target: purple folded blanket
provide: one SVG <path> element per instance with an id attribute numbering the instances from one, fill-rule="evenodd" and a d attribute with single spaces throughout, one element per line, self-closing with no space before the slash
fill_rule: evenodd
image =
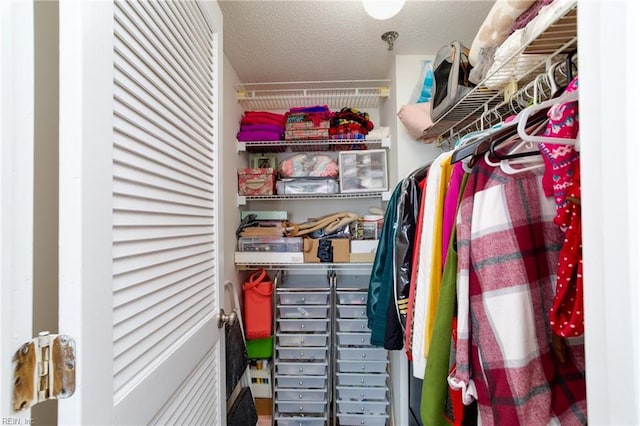
<path id="1" fill-rule="evenodd" d="M 248 131 L 246 132 L 253 131 L 262 131 L 277 132 L 284 133 L 285 129 L 285 126 L 273 124 L 242 124 L 240 127 L 240 131 L 243 132 Z"/>
<path id="2" fill-rule="evenodd" d="M 238 132 L 237 137 L 237 141 L 278 141 L 282 139 L 282 132 L 278 132 L 263 130 L 256 131 L 242 131 Z"/>

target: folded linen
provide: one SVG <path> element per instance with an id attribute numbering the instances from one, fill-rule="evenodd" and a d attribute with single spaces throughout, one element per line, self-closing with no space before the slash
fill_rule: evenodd
<path id="1" fill-rule="evenodd" d="M 278 141 L 282 139 L 282 132 L 276 132 L 263 130 L 261 131 L 241 131 L 237 133 L 237 141 Z"/>

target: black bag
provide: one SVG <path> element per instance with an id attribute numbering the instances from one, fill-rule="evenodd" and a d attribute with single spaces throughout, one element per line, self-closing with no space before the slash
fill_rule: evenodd
<path id="1" fill-rule="evenodd" d="M 249 387 L 244 387 L 241 391 L 229 410 L 227 417 L 227 426 L 252 426 L 257 424 L 258 418 L 257 410 Z"/>
<path id="2" fill-rule="evenodd" d="M 246 350 L 246 347 L 240 323 L 237 319 L 233 325 L 225 325 L 225 339 L 226 343 L 225 347 L 226 367 L 226 398 L 228 400 L 241 379 L 246 370 L 249 365 L 249 361 Z"/>
<path id="3" fill-rule="evenodd" d="M 439 50 L 434 60 L 434 82 L 435 90 L 432 102 L 432 120 L 436 121 L 448 111 L 474 87 L 474 84 L 469 81 L 469 75 L 473 67 L 469 64 L 468 53 L 469 49 L 465 47 L 458 41 L 453 41 Z"/>

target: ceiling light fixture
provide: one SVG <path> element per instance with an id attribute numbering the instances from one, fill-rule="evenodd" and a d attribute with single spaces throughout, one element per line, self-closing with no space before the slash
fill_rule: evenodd
<path id="1" fill-rule="evenodd" d="M 384 20 L 389 19 L 397 14 L 403 7 L 406 0 L 362 0 L 362 3 L 366 12 L 373 18 L 379 20 Z"/>
<path id="2" fill-rule="evenodd" d="M 393 50 L 394 45 L 394 41 L 398 38 L 399 34 L 395 31 L 387 31 L 381 35 L 381 39 L 387 42 L 388 44 L 388 50 Z"/>

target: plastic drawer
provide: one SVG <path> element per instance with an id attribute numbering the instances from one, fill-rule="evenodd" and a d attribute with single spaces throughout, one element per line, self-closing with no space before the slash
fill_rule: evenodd
<path id="1" fill-rule="evenodd" d="M 388 356 L 388 352 L 383 348 L 373 347 L 371 348 L 338 348 L 338 359 L 343 360 L 382 361 L 386 360 Z"/>
<path id="2" fill-rule="evenodd" d="M 287 332 L 327 332 L 329 325 L 329 319 L 277 319 L 277 323 L 280 331 Z"/>
<path id="3" fill-rule="evenodd" d="M 276 376 L 275 380 L 276 386 L 284 388 L 292 388 L 296 387 L 313 389 L 314 388 L 325 388 L 327 384 L 327 376 L 325 375 L 324 377 L 320 376 Z"/>
<path id="4" fill-rule="evenodd" d="M 370 345 L 371 332 L 363 332 L 354 333 L 344 332 L 336 332 L 338 345 L 343 346 L 366 346 Z"/>
<path id="5" fill-rule="evenodd" d="M 327 418 L 325 414 L 323 413 L 313 415 L 306 414 L 303 416 L 298 416 L 290 414 L 283 414 L 276 412 L 276 416 L 274 418 L 276 421 L 278 426 L 325 426 Z"/>
<path id="6" fill-rule="evenodd" d="M 302 375 L 325 376 L 327 373 L 327 363 L 311 362 L 306 362 L 297 363 L 276 361 L 275 364 L 276 370 L 276 374 L 283 375 Z"/>
<path id="7" fill-rule="evenodd" d="M 277 334 L 276 336 L 277 344 L 282 347 L 326 347 L 328 342 L 328 333 L 322 334 Z"/>
<path id="8" fill-rule="evenodd" d="M 377 373 L 381 373 L 386 372 L 388 361 L 348 361 L 338 360 L 338 372 L 346 372 Z"/>
<path id="9" fill-rule="evenodd" d="M 367 319 L 367 314 L 366 305 L 339 305 L 337 308 L 339 318 L 354 318 Z"/>
<path id="10" fill-rule="evenodd" d="M 343 275 L 341 274 L 337 276 L 336 285 L 336 289 L 368 289 L 370 281 L 370 275 L 368 274 L 361 275 L 357 274 L 347 274 Z"/>
<path id="11" fill-rule="evenodd" d="M 277 291 L 278 303 L 284 305 L 327 305 L 329 302 L 329 292 L 294 292 L 286 291 L 288 292 Z"/>
<path id="12" fill-rule="evenodd" d="M 275 388 L 276 398 L 279 403 L 285 401 L 315 401 L 313 402 L 321 401 L 326 399 L 326 389 L 318 390 L 320 389 L 295 389 L 287 388 L 289 389 Z"/>
<path id="13" fill-rule="evenodd" d="M 367 305 L 367 292 L 349 292 L 337 291 L 337 303 L 340 305 Z"/>
<path id="14" fill-rule="evenodd" d="M 387 408 L 389 403 L 385 401 L 338 401 L 337 404 L 339 413 L 352 414 L 377 415 L 382 415 L 387 414 Z"/>
<path id="15" fill-rule="evenodd" d="M 277 348 L 278 358 L 281 360 L 327 360 L 327 348 L 300 347 L 302 348 Z"/>
<path id="16" fill-rule="evenodd" d="M 301 305 L 296 306 L 286 305 L 278 305 L 278 314 L 279 318 L 294 318 L 298 319 L 311 318 L 327 318 L 329 311 L 329 306 L 323 306 Z"/>
<path id="17" fill-rule="evenodd" d="M 388 415 L 373 415 L 345 414 L 338 414 L 339 422 L 340 426 L 362 425 L 367 426 L 385 426 L 387 423 Z"/>
<path id="18" fill-rule="evenodd" d="M 341 386 L 337 386 L 338 399 L 343 400 L 354 400 L 358 401 L 363 400 L 382 400 L 386 401 L 388 388 L 386 387 L 363 387 Z"/>
<path id="19" fill-rule="evenodd" d="M 388 376 L 386 373 L 380 374 L 368 374 L 346 373 L 337 373 L 337 384 L 340 386 L 386 386 Z"/>
<path id="20" fill-rule="evenodd" d="M 337 321 L 337 331 L 342 332 L 348 331 L 355 332 L 360 332 L 369 331 L 367 324 L 367 319 L 341 319 Z"/>
<path id="21" fill-rule="evenodd" d="M 284 413 L 324 413 L 326 409 L 327 403 L 326 401 L 317 402 L 303 401 L 276 401 L 277 408 L 279 412 Z"/>
<path id="22" fill-rule="evenodd" d="M 326 289 L 330 288 L 330 283 L 327 275 L 297 274 L 291 273 L 286 275 L 278 285 L 278 288 L 287 289 Z"/>

